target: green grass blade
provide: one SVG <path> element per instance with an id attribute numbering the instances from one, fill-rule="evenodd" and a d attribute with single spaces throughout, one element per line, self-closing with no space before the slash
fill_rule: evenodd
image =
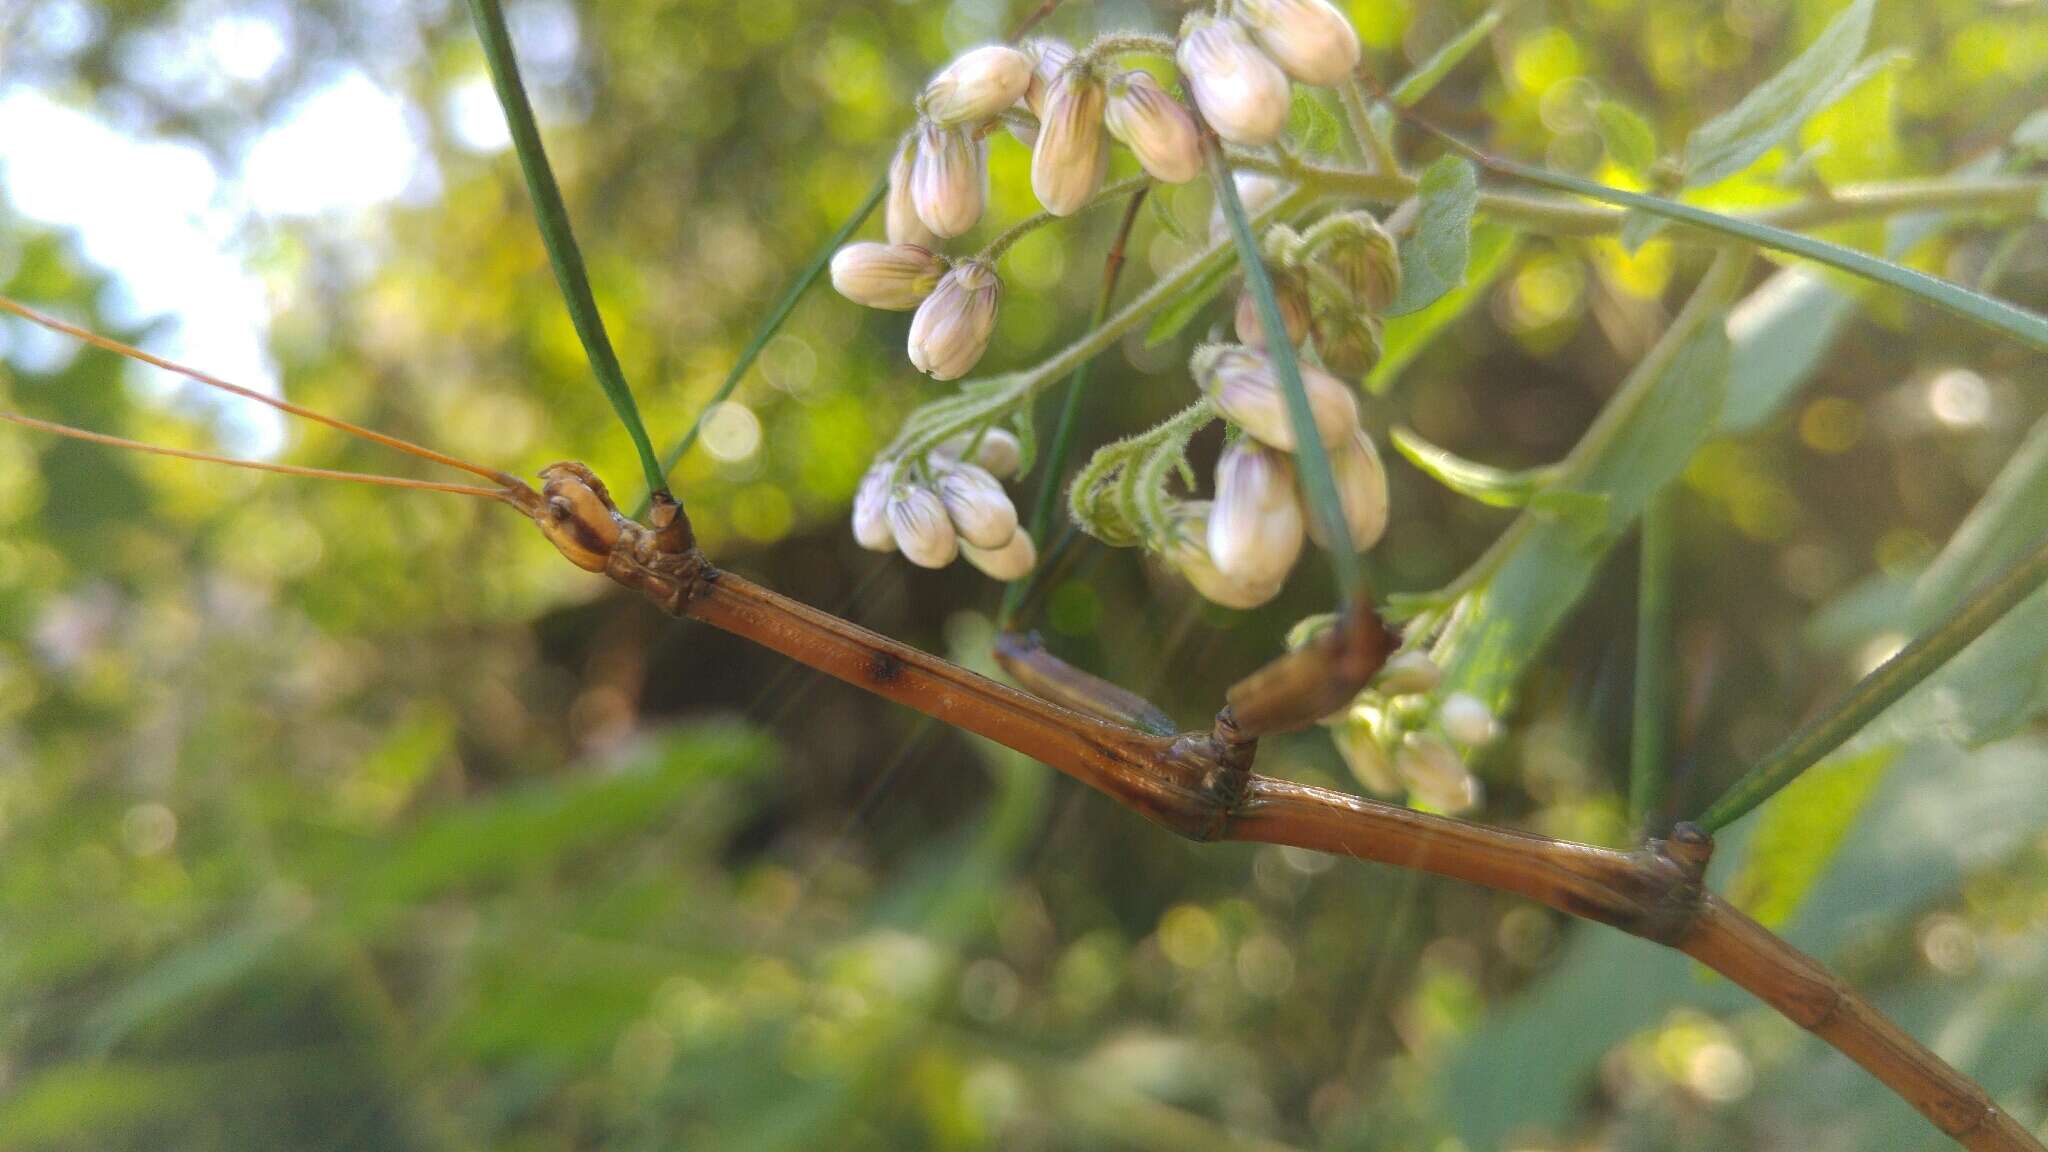
<path id="1" fill-rule="evenodd" d="M 1669 484 L 1646 505 L 1641 526 L 1637 614 L 1638 626 L 1634 686 L 1629 803 L 1631 827 L 1647 834 L 1661 833 L 1668 772 L 1666 766 L 1671 644 L 1670 594 L 1675 493 Z"/>
<path id="2" fill-rule="evenodd" d="M 1840 702 L 1802 726 L 1767 754 L 1708 808 L 1699 823 L 1710 833 L 1741 818 L 1855 735 L 1881 713 L 1969 645 L 2048 580 L 2048 544 L 2043 544 L 1997 581 L 1979 591 L 1937 627 L 1925 633 L 1857 683 Z"/>
<path id="3" fill-rule="evenodd" d="M 1206 150 L 1211 181 L 1235 241 L 1246 286 L 1254 296 L 1263 330 L 1279 337 L 1268 341 L 1267 355 L 1279 376 L 1297 443 L 1294 455 L 1311 514 L 1320 521 L 1327 541 L 1340 605 L 1347 608 L 1366 599 L 1364 576 L 1352 547 L 1329 457 L 1313 419 L 1293 348 L 1285 340 L 1286 327 L 1259 246 L 1221 150 L 1212 142 Z"/>
<path id="4" fill-rule="evenodd" d="M 1519 179 L 1650 214 L 1748 242 L 1767 249 L 1790 253 L 1897 289 L 2020 340 L 2036 349 L 2048 349 L 2048 318 L 1907 267 L 1859 251 L 1761 223 L 1730 217 L 1664 198 L 1618 189 L 1521 163 L 1485 157 L 1459 145 L 1483 165 Z"/>
<path id="5" fill-rule="evenodd" d="M 599 383 L 634 444 L 650 490 L 664 487 L 664 475 L 595 303 L 582 256 L 574 238 L 567 210 L 546 155 L 528 98 L 519 75 L 515 54 L 498 0 L 469 0 L 469 8 L 487 60 L 497 98 L 503 108 L 550 262 L 579 338 Z"/>
<path id="6" fill-rule="evenodd" d="M 879 178 L 861 203 L 815 252 L 754 333 L 715 393 L 705 405 L 684 435 L 661 459 L 661 470 L 664 477 L 681 461 L 699 437 L 705 416 L 717 405 L 729 397 L 768 343 L 780 329 L 803 296 L 829 265 L 831 257 L 870 216 L 886 194 L 887 174 Z"/>

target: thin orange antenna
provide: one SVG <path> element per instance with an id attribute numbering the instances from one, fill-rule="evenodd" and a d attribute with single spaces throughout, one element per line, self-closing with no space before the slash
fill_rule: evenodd
<path id="1" fill-rule="evenodd" d="M 0 296 L 0 310 L 92 345 L 186 377 L 194 381 L 327 426 L 356 437 L 504 484 L 517 482 L 508 474 L 443 453 L 398 437 L 387 435 L 256 391 L 166 359 L 35 310 L 4 296 Z M 243 463 L 273 471 L 285 471 L 284 467 Z M 299 474 L 317 474 L 322 470 L 307 470 Z"/>
<path id="2" fill-rule="evenodd" d="M 0 421 L 34 429 L 72 439 L 150 454 L 294 476 L 346 480 L 382 486 L 444 492 L 495 499 L 512 503 L 508 490 L 390 476 L 248 460 L 152 444 L 39 419 L 1 410 Z"/>

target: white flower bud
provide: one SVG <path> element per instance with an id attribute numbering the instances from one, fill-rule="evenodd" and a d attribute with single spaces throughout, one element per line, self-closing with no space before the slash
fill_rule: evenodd
<path id="1" fill-rule="evenodd" d="M 954 380 L 970 371 L 984 353 L 993 333 L 1001 283 L 991 266 L 979 260 L 964 260 L 943 276 L 930 296 L 918 307 L 910 326 L 907 343 L 909 359 L 918 370 L 941 380 Z"/>
<path id="2" fill-rule="evenodd" d="M 1132 151 L 1145 172 L 1160 182 L 1176 184 L 1190 181 L 1202 172 L 1203 160 L 1197 127 L 1191 113 L 1144 71 L 1128 71 L 1110 81 L 1103 119 L 1110 133 Z"/>
<path id="3" fill-rule="evenodd" d="M 1452 740 L 1467 747 L 1478 747 L 1491 743 L 1498 733 L 1498 724 L 1491 710 L 1475 696 L 1464 692 L 1452 692 L 1444 698 L 1438 707 L 1438 718 L 1446 735 Z"/>
<path id="4" fill-rule="evenodd" d="M 1208 502 L 1191 502 L 1183 506 L 1173 537 L 1165 552 L 1165 558 L 1205 599 L 1228 608 L 1249 609 L 1271 601 L 1281 591 L 1282 583 L 1247 581 L 1226 575 L 1217 568 L 1206 547 L 1211 506 Z"/>
<path id="5" fill-rule="evenodd" d="M 859 242 L 840 248 L 831 259 L 830 270 L 833 287 L 848 299 L 868 307 L 901 311 L 915 308 L 929 296 L 947 269 L 944 260 L 921 246 Z"/>
<path id="6" fill-rule="evenodd" d="M 1384 312 L 1399 294 L 1402 274 L 1398 246 L 1395 240 L 1369 212 L 1357 211 L 1326 218 L 1311 229 L 1309 243 L 1318 250 L 1317 259 L 1331 270 L 1350 292 L 1354 304 L 1365 312 L 1376 315 Z"/>
<path id="7" fill-rule="evenodd" d="M 1354 428 L 1352 437 L 1331 447 L 1330 462 L 1350 542 L 1354 551 L 1363 552 L 1375 545 L 1383 534 L 1388 520 L 1389 501 L 1387 479 L 1383 464 L 1370 437 L 1363 428 Z M 1307 527 L 1308 534 L 1318 546 L 1328 548 L 1330 544 L 1316 519 L 1311 517 Z"/>
<path id="8" fill-rule="evenodd" d="M 991 119 L 1023 98 L 1032 78 L 1034 61 L 1023 52 L 1004 46 L 984 46 L 965 53 L 939 72 L 926 86 L 920 107 L 927 119 L 946 127 L 980 123 Z"/>
<path id="9" fill-rule="evenodd" d="M 1076 57 L 1074 50 L 1063 42 L 1055 39 L 1034 39 L 1023 45 L 1023 52 L 1033 60 L 1033 67 L 1023 99 L 1026 106 L 1033 116 L 1042 121 L 1045 117 L 1046 101 L 1053 83 Z"/>
<path id="10" fill-rule="evenodd" d="M 920 221 L 939 237 L 953 237 L 965 233 L 977 223 L 983 211 L 987 189 L 986 144 L 976 139 L 972 128 L 945 128 L 928 123 L 919 128 L 910 184 L 912 204 Z"/>
<path id="11" fill-rule="evenodd" d="M 1310 331 L 1310 302 L 1306 287 L 1298 276 L 1268 268 L 1285 327 L 1289 346 L 1298 346 Z M 1234 315 L 1234 329 L 1239 341 L 1248 346 L 1262 349 L 1267 345 L 1255 295 L 1247 288 L 1239 292 Z"/>
<path id="12" fill-rule="evenodd" d="M 1099 190 L 1107 170 L 1108 150 L 1103 128 L 1105 90 L 1101 82 L 1087 70 L 1068 69 L 1053 82 L 1044 104 L 1045 111 L 1033 152 L 1031 174 L 1033 192 L 1054 216 L 1069 216 L 1081 210 Z"/>
<path id="13" fill-rule="evenodd" d="M 1441 669 L 1429 655 L 1419 650 L 1410 650 L 1396 655 L 1389 659 L 1374 679 L 1374 687 L 1387 697 L 1431 692 L 1441 680 Z"/>
<path id="14" fill-rule="evenodd" d="M 1245 28 L 1235 20 L 1195 12 L 1183 22 L 1175 59 L 1204 118 L 1226 142 L 1248 146 L 1272 144 L 1283 132 L 1290 108 L 1290 90 L 1287 75 L 1253 43 Z"/>
<path id="15" fill-rule="evenodd" d="M 1361 48 L 1356 34 L 1346 17 L 1326 0 L 1241 0 L 1237 9 L 1255 39 L 1288 75 L 1309 84 L 1329 87 L 1344 83 L 1360 60 Z"/>
<path id="16" fill-rule="evenodd" d="M 932 569 L 943 568 L 954 560 L 958 551 L 958 538 L 952 522 L 938 496 L 928 489 L 917 485 L 900 485 L 891 492 L 886 503 L 886 519 L 894 541 L 908 559 L 919 566 Z"/>
<path id="17" fill-rule="evenodd" d="M 1000 548 L 989 550 L 978 548 L 964 541 L 960 545 L 961 554 L 971 565 L 994 579 L 1007 582 L 1020 579 L 1029 574 L 1036 564 L 1035 546 L 1029 532 L 1019 529 L 1013 533 L 1010 540 Z"/>
<path id="18" fill-rule="evenodd" d="M 927 227 L 917 213 L 911 190 L 916 144 L 907 140 L 898 150 L 889 168 L 887 196 L 885 206 L 885 233 L 891 245 L 912 244 L 934 251 L 939 247 L 942 238 Z"/>
<path id="19" fill-rule="evenodd" d="M 1258 441 L 1289 453 L 1297 446 L 1277 374 L 1263 351 L 1229 344 L 1198 348 L 1190 364 L 1197 381 L 1224 415 Z M 1313 419 L 1325 444 L 1340 444 L 1358 425 L 1358 406 L 1350 389 L 1341 381 L 1311 364 L 1299 363 L 1299 369 Z"/>
<path id="20" fill-rule="evenodd" d="M 1357 311 L 1348 303 L 1335 303 L 1317 309 L 1310 324 L 1317 351 L 1325 366 L 1342 377 L 1361 379 L 1375 367 L 1382 354 L 1382 327 L 1376 318 Z"/>
<path id="21" fill-rule="evenodd" d="M 1396 769 L 1414 796 L 1429 806 L 1450 814 L 1462 813 L 1477 806 L 1482 796 L 1481 785 L 1450 746 L 1431 736 L 1411 733 L 1404 737 L 1395 761 Z"/>
<path id="22" fill-rule="evenodd" d="M 934 488 L 962 540 L 984 550 L 1001 549 L 1018 530 L 1018 517 L 1014 506 L 998 480 L 977 465 L 954 462 L 939 464 Z"/>
<path id="23" fill-rule="evenodd" d="M 934 451 L 948 460 L 960 460 L 971 445 L 975 445 L 973 461 L 998 479 L 1009 479 L 1018 475 L 1022 462 L 1022 445 L 1015 434 L 1003 428 L 988 428 L 978 433 L 979 441 L 976 445 L 977 433 L 963 433 L 938 446 Z"/>
<path id="24" fill-rule="evenodd" d="M 1292 186 L 1279 178 L 1259 173 L 1240 172 L 1233 174 L 1232 180 L 1242 206 L 1248 219 L 1253 219 L 1288 193 Z M 1212 205 L 1209 226 L 1209 238 L 1212 244 L 1230 237 L 1230 228 L 1220 202 Z"/>
<path id="25" fill-rule="evenodd" d="M 1402 784 L 1386 751 L 1382 746 L 1372 725 L 1364 720 L 1348 717 L 1331 727 L 1331 738 L 1339 754 L 1354 777 L 1367 791 L 1380 795 L 1391 795 L 1402 791 Z"/>
<path id="26" fill-rule="evenodd" d="M 895 550 L 895 543 L 887 517 L 890 478 L 894 468 L 893 461 L 879 461 L 865 474 L 856 491 L 852 513 L 853 534 L 858 544 L 865 549 L 887 553 Z"/>
<path id="27" fill-rule="evenodd" d="M 1245 436 L 1225 446 L 1216 467 L 1216 495 L 1208 522 L 1207 549 L 1217 569 L 1225 575 L 1255 585 L 1283 582 L 1301 552 L 1304 538 L 1303 513 L 1293 485 L 1293 468 L 1284 456 Z"/>

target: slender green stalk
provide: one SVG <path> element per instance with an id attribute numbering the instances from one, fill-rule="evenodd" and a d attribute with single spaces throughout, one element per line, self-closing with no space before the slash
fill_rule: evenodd
<path id="1" fill-rule="evenodd" d="M 1384 175 L 1400 175 L 1401 168 L 1389 141 L 1374 129 L 1363 85 L 1354 77 L 1349 79 L 1339 88 L 1340 98 L 1350 130 L 1362 154 L 1371 160 L 1375 172 Z"/>
<path id="2" fill-rule="evenodd" d="M 650 490 L 664 489 L 663 472 L 594 300 L 582 256 L 574 238 L 565 203 L 545 153 L 528 97 L 519 74 L 515 54 L 498 0 L 469 0 L 470 12 L 480 38 L 498 100 L 502 106 L 555 277 L 596 378 L 633 442 Z"/>
<path id="3" fill-rule="evenodd" d="M 1086 386 L 1092 359 L 1081 362 L 1073 371 L 1059 412 L 1051 445 L 1040 465 L 1041 477 L 1029 527 L 1031 538 L 1042 546 L 1047 546 L 1047 534 L 1059 497 L 1061 479 L 1078 415 L 1080 398 Z M 1091 317 L 1090 328 L 1101 327 L 1109 312 L 1125 260 L 1126 243 L 1151 186 L 1142 183 L 1131 195 L 1106 260 L 1102 286 Z M 998 629 L 1010 629 L 1038 572 L 1050 567 L 1050 553 L 1032 574 L 1007 584 L 998 616 Z"/>
<path id="4" fill-rule="evenodd" d="M 1411 107 L 1418 103 L 1451 71 L 1482 43 L 1500 23 L 1512 0 L 1495 5 L 1395 85 L 1389 97 L 1398 107 Z"/>
<path id="5" fill-rule="evenodd" d="M 1666 795 L 1671 646 L 1671 566 L 1674 540 L 1675 492 L 1670 485 L 1653 496 L 1642 514 L 1637 610 L 1638 624 L 1631 745 L 1630 808 L 1631 826 L 1647 835 L 1662 831 Z"/>
<path id="6" fill-rule="evenodd" d="M 1211 181 L 1235 241 L 1246 286 L 1253 296 L 1263 329 L 1268 335 L 1266 354 L 1280 380 L 1296 442 L 1295 458 L 1311 515 L 1319 519 L 1328 545 L 1340 608 L 1349 608 L 1367 597 L 1363 573 L 1353 549 L 1329 457 L 1314 420 L 1292 345 L 1286 339 L 1287 329 L 1255 236 L 1220 148 L 1211 137 L 1205 147 Z"/>
<path id="7" fill-rule="evenodd" d="M 727 399 L 810 287 L 829 265 L 832 256 L 874 211 L 886 194 L 887 177 L 885 172 L 854 210 L 813 254 L 758 327 L 716 391 L 683 436 L 661 460 L 664 477 L 686 455 L 700 434 L 705 416 L 718 404 Z"/>
<path id="8" fill-rule="evenodd" d="M 1414 116 L 1409 119 L 1468 159 L 1502 175 L 1687 224 L 1768 249 L 1790 253 L 1895 288 L 2015 338 L 2037 349 L 2048 349 L 2048 318 L 1918 271 L 1851 249 L 1753 220 L 1727 216 L 1665 198 L 1618 189 L 1522 163 L 1495 158 Z"/>
<path id="9" fill-rule="evenodd" d="M 1900 698 L 1955 656 L 2048 580 L 2048 543 L 2044 543 L 1993 583 L 1980 590 L 1932 630 L 1926 632 L 1857 683 L 1833 706 L 1796 730 L 1755 765 L 1707 809 L 1699 824 L 1711 833 L 1746 815 L 1806 770 L 1843 745 Z"/>
<path id="10" fill-rule="evenodd" d="M 991 263 L 1000 259 L 1016 243 L 1034 231 L 1073 217 L 1076 213 L 1060 216 L 1047 211 L 1042 211 L 1016 223 L 989 241 L 977 255 L 976 259 Z M 1142 174 L 1126 178 L 1102 188 L 1078 211 L 1085 212 L 1150 186 L 1151 178 Z"/>

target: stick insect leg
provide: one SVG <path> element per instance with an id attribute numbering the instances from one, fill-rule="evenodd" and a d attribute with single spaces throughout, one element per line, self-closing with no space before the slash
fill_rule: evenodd
<path id="1" fill-rule="evenodd" d="M 1297 649 L 1278 658 L 1231 687 L 1226 695 L 1227 705 L 1216 721 L 1219 737 L 1238 742 L 1253 742 L 1264 736 L 1306 728 L 1346 706 L 1367 685 L 1399 644 L 1399 638 L 1370 607 L 1359 607 L 1337 618 L 1334 624 Z"/>
<path id="2" fill-rule="evenodd" d="M 1162 708 L 1129 690 L 1070 665 L 1049 651 L 1036 633 L 1004 632 L 996 639 L 994 660 L 1013 680 L 1037 696 L 1109 722 L 1160 735 L 1171 735 L 1179 729 Z"/>

